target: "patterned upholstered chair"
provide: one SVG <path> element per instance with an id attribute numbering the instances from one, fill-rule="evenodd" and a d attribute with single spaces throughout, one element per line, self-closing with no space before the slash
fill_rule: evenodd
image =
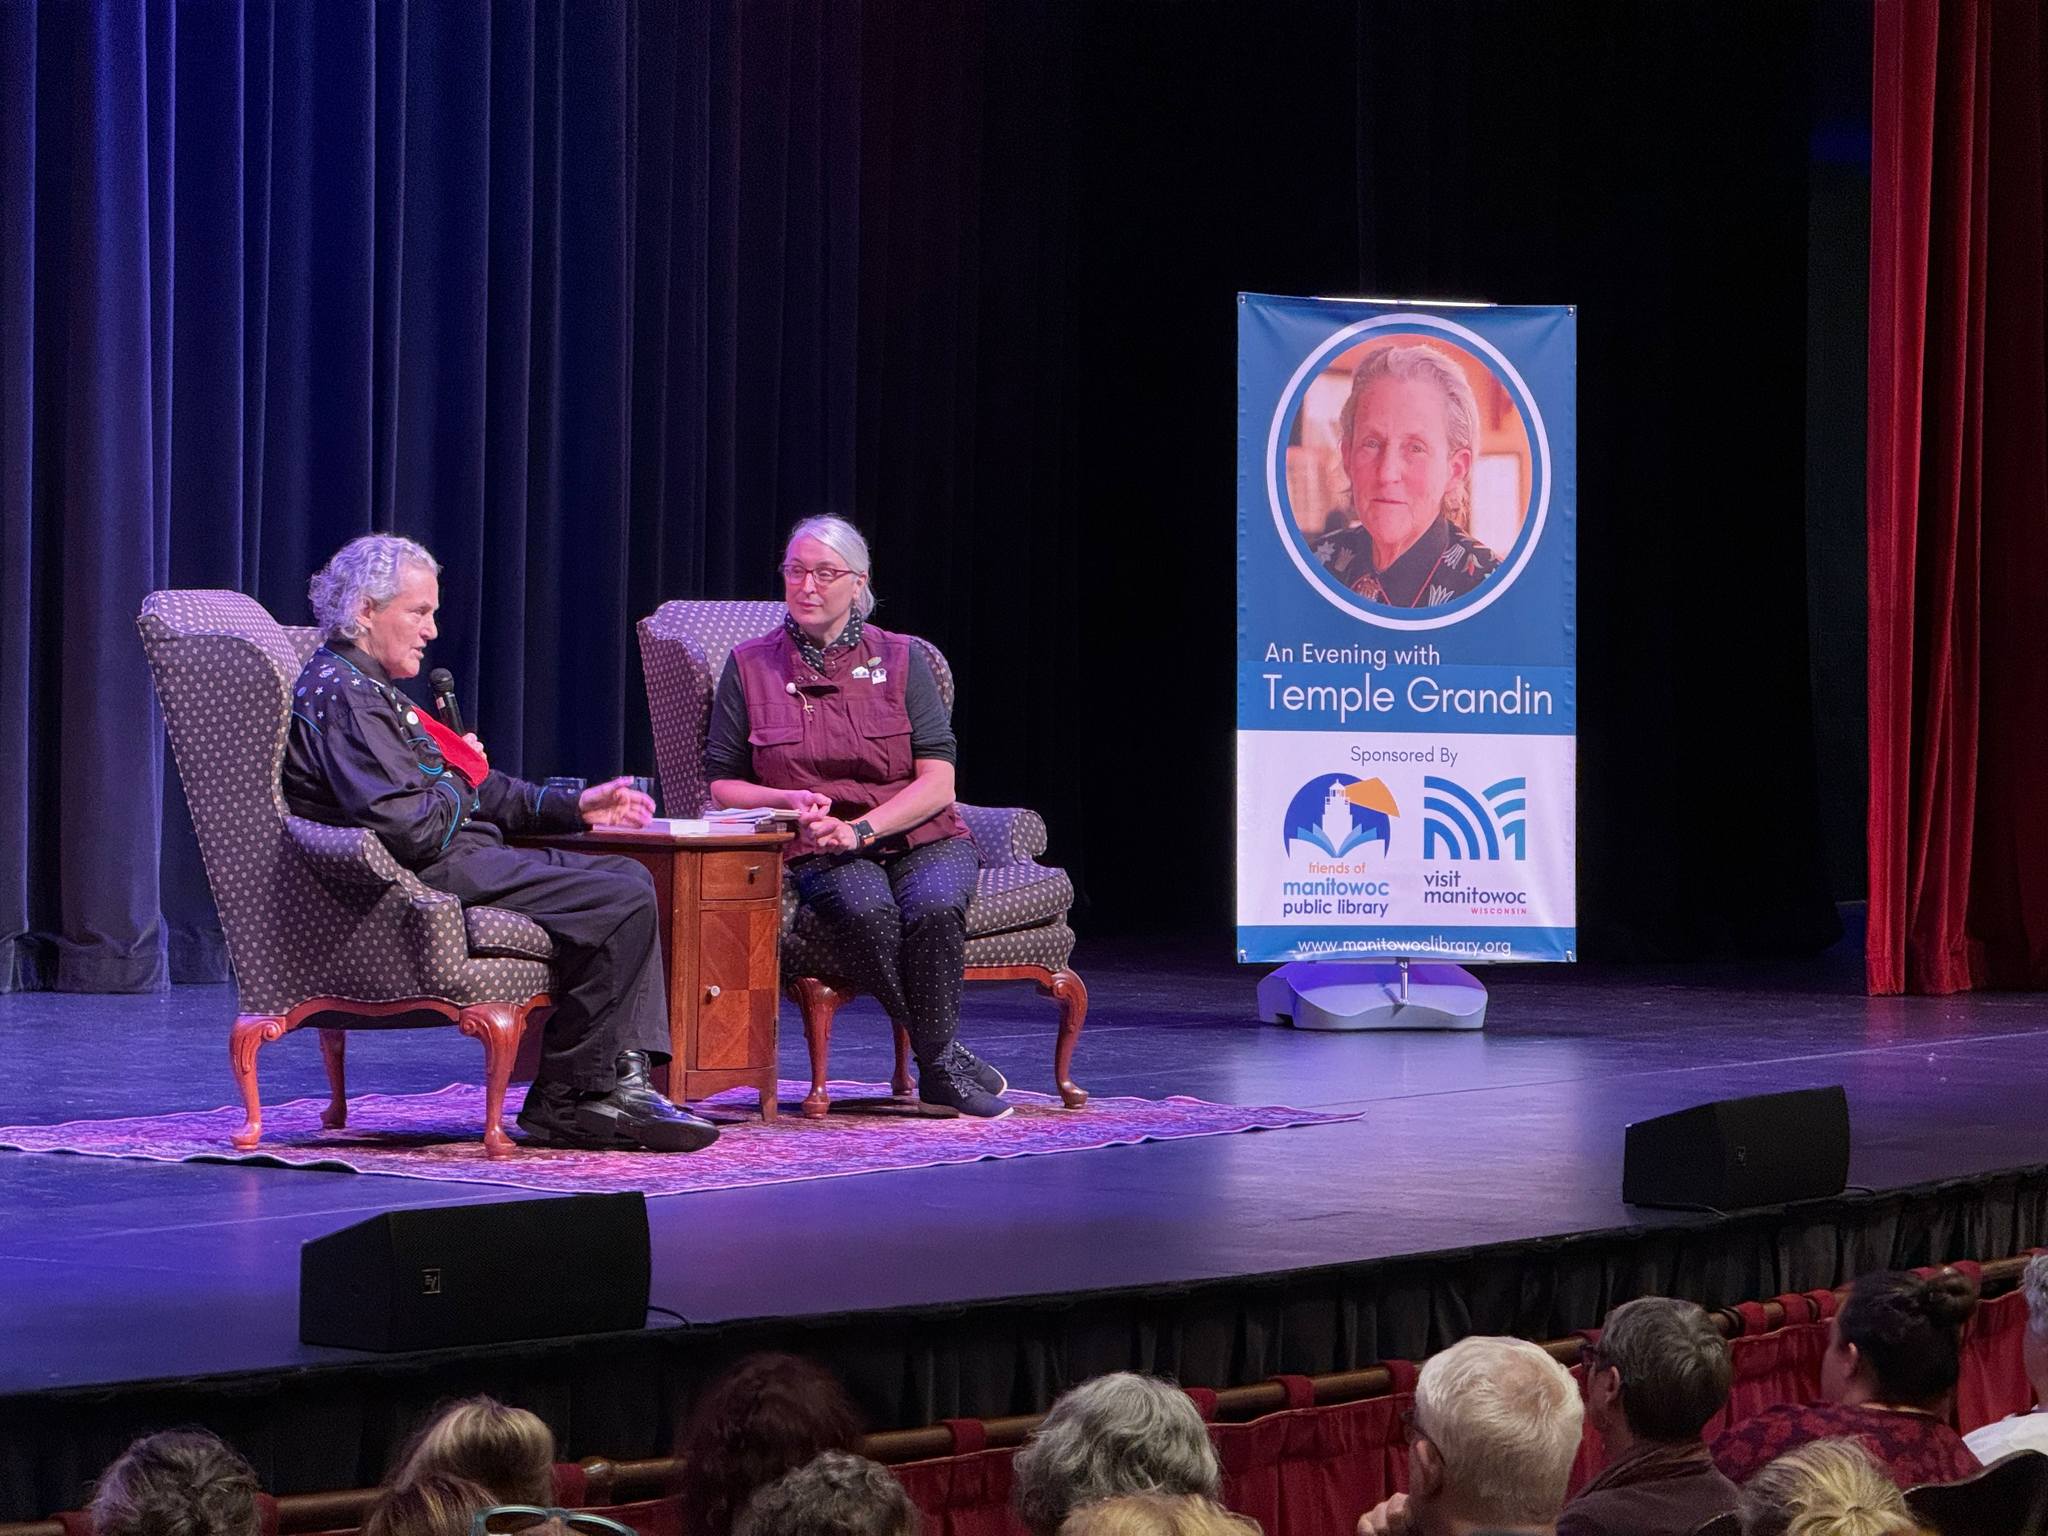
<path id="1" fill-rule="evenodd" d="M 229 1048 L 248 1119 L 232 1143 L 245 1151 L 259 1143 L 262 1125 L 255 1059 L 261 1045 L 317 1020 L 332 1096 L 322 1122 L 332 1129 L 346 1124 L 344 1029 L 453 1024 L 483 1043 L 487 1086 L 484 1143 L 489 1157 L 508 1156 L 516 1147 L 499 1122 L 520 1038 L 535 1011 L 549 1004 L 551 940 L 520 913 L 484 907 L 463 908 L 457 897 L 426 888 L 370 831 L 318 824 L 287 813 L 279 787 L 294 682 L 319 640 L 317 631 L 282 627 L 253 599 L 232 591 L 160 591 L 146 598 L 138 622 L 235 972 L 239 1000 Z"/>
<path id="2" fill-rule="evenodd" d="M 1046 825 L 1034 811 L 956 806 L 971 833 L 982 865 L 970 909 L 964 971 L 967 982 L 1030 981 L 1057 1003 L 1059 1020 L 1054 1053 L 1055 1085 L 1068 1108 L 1084 1106 L 1088 1094 L 1071 1080 L 1071 1062 L 1088 1007 L 1085 984 L 1068 966 L 1075 938 L 1066 920 L 1074 895 L 1066 872 L 1034 861 L 1047 847 Z M 704 758 L 711 698 L 732 647 L 778 626 L 786 610 L 778 601 L 670 601 L 638 625 L 665 814 L 698 817 L 709 803 Z M 796 900 L 794 881 L 784 881 L 781 956 L 782 983 L 803 1017 L 813 1081 L 802 1112 L 813 1119 L 826 1113 L 830 1037 L 834 1014 L 854 993 L 836 962 L 825 926 Z M 946 707 L 954 703 L 954 678 L 945 657 L 928 641 L 916 639 L 931 662 Z M 899 1097 L 910 1096 L 909 1041 L 898 1028 L 892 1088 Z"/>

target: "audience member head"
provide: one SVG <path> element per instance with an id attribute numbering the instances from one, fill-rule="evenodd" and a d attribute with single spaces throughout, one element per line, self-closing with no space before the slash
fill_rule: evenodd
<path id="1" fill-rule="evenodd" d="M 549 1506 L 553 1503 L 553 1465 L 557 1451 L 553 1434 L 539 1417 L 524 1409 L 505 1405 L 485 1395 L 456 1402 L 438 1412 L 418 1433 L 402 1457 L 391 1485 L 401 1487 L 431 1473 L 449 1473 L 483 1486 L 493 1497 L 491 1503 Z"/>
<path id="2" fill-rule="evenodd" d="M 199 1429 L 164 1431 L 137 1439 L 101 1474 L 90 1505 L 91 1524 L 96 1536 L 257 1536 L 259 1483 L 248 1461 L 214 1435 Z"/>
<path id="3" fill-rule="evenodd" d="M 469 1536 L 475 1515 L 502 1502 L 486 1486 L 446 1470 L 430 1470 L 386 1488 L 364 1519 L 358 1536 Z"/>
<path id="4" fill-rule="evenodd" d="M 1743 1536 L 1900 1536 L 1918 1529 L 1891 1477 L 1859 1442 L 1848 1437 L 1811 1441 L 1764 1466 L 1739 1492 L 1738 1517 Z"/>
<path id="5" fill-rule="evenodd" d="M 827 1451 L 755 1491 L 733 1524 L 733 1536 L 918 1536 L 920 1516 L 902 1486 L 888 1470 L 870 1459 L 844 1451 Z"/>
<path id="6" fill-rule="evenodd" d="M 1409 1512 L 1418 1529 L 1433 1536 L 1470 1530 L 1550 1528 L 1563 1507 L 1570 1471 L 1580 1443 L 1583 1411 L 1579 1390 L 1563 1367 L 1536 1345 L 1514 1338 L 1473 1336 L 1433 1356 L 1423 1365 L 1417 1380 L 1409 1461 Z"/>
<path id="7" fill-rule="evenodd" d="M 828 1451 L 854 1451 L 862 1431 L 858 1413 L 842 1385 L 824 1367 L 791 1355 L 766 1352 L 743 1359 L 706 1391 L 687 1420 L 676 1450 L 682 1464 L 679 1490 L 686 1536 L 727 1536 L 738 1514 L 756 1490 Z"/>
<path id="8" fill-rule="evenodd" d="M 1664 1297 L 1643 1297 L 1611 1310 L 1597 1342 L 1585 1348 L 1587 1414 L 1612 1456 L 1635 1442 L 1692 1443 L 1728 1399 L 1732 1377 L 1729 1347 L 1707 1314 L 1694 1303 Z"/>
<path id="9" fill-rule="evenodd" d="M 1828 1401 L 1849 1404 L 1871 1403 L 1934 1409 L 1949 1395 L 1959 1378 L 1960 1330 L 1977 1303 L 1973 1282 L 1955 1270 L 1943 1270 L 1927 1278 L 1897 1271 L 1858 1277 L 1834 1321 L 1830 1342 L 1822 1363 L 1822 1393 Z"/>
<path id="10" fill-rule="evenodd" d="M 2048 1404 L 2048 1253 L 2041 1253 L 2029 1260 L 2020 1282 L 2029 1313 L 2028 1326 L 2023 1342 L 2023 1355 L 2026 1373 L 2039 1403 Z"/>
<path id="11" fill-rule="evenodd" d="M 1195 1495 L 1138 1494 L 1108 1499 L 1077 1507 L 1060 1527 L 1059 1536 L 1262 1536 L 1258 1523 L 1228 1510 L 1213 1500 Z"/>
<path id="12" fill-rule="evenodd" d="M 1022 1521 L 1037 1536 L 1055 1536 L 1071 1512 L 1079 1506 L 1128 1494 L 1189 1494 L 1214 1499 L 1220 1488 L 1220 1467 L 1200 1413 L 1185 1393 L 1167 1380 L 1120 1371 L 1096 1378 L 1067 1391 L 1054 1405 L 1014 1460 L 1013 1504 Z"/>

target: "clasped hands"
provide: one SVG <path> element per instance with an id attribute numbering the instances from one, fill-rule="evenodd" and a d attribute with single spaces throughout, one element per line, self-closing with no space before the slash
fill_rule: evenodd
<path id="1" fill-rule="evenodd" d="M 820 853 L 853 852 L 861 846 L 861 838 L 852 825 L 833 815 L 831 799 L 815 790 L 786 791 L 787 807 L 797 812 L 799 829 L 797 841 L 792 850 L 792 856 Z"/>

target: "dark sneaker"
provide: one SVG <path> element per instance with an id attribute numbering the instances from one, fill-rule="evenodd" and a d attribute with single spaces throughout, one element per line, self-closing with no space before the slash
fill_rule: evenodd
<path id="1" fill-rule="evenodd" d="M 982 1060 L 956 1039 L 947 1046 L 939 1059 L 954 1075 L 977 1084 L 987 1093 L 997 1095 L 1004 1093 L 1008 1086 L 1006 1077 L 994 1066 Z"/>
<path id="2" fill-rule="evenodd" d="M 920 1069 L 919 1100 L 926 1106 L 976 1118 L 997 1119 L 1011 1115 L 1014 1107 L 984 1088 L 973 1077 L 950 1068 L 943 1057 Z"/>
<path id="3" fill-rule="evenodd" d="M 718 1139 L 718 1128 L 670 1102 L 650 1086 L 645 1054 L 631 1051 L 618 1057 L 616 1086 L 602 1094 L 580 1093 L 560 1082 L 535 1083 L 518 1117 L 519 1127 L 544 1145 L 594 1150 L 645 1150 L 661 1152 L 691 1152 L 707 1147 Z"/>

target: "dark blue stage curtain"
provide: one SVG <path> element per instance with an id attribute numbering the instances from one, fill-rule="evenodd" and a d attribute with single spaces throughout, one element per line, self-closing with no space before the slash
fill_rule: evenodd
<path id="1" fill-rule="evenodd" d="M 446 564 L 440 662 L 452 668 L 499 762 L 518 772 L 652 771 L 631 623 L 668 595 L 760 595 L 789 517 L 850 501 L 857 306 L 849 277 L 823 281 L 827 253 L 852 249 L 858 192 L 857 12 L 832 0 L 301 0 L 291 3 L 0 3 L 0 713 L 0 986 L 127 991 L 226 974 L 216 926 L 131 620 L 145 592 L 162 585 L 240 587 L 289 623 L 307 623 L 307 575 L 340 541 L 375 528 L 421 537 Z"/>

